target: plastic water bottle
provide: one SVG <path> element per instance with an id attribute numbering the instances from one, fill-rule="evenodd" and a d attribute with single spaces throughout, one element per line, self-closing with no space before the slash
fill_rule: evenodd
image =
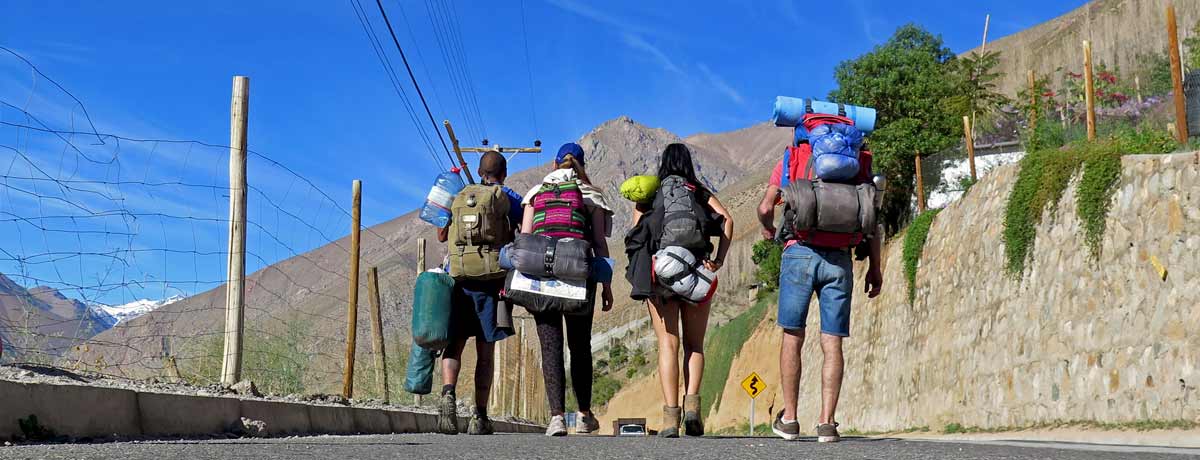
<path id="1" fill-rule="evenodd" d="M 450 207 L 456 194 L 466 186 L 460 177 L 458 167 L 438 175 L 427 197 L 419 218 L 439 228 L 444 228 L 449 224 L 451 216 Z"/>

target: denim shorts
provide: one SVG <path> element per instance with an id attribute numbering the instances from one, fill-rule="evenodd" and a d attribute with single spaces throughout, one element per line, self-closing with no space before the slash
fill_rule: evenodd
<path id="1" fill-rule="evenodd" d="M 784 251 L 781 268 L 778 315 L 777 322 L 782 329 L 795 330 L 804 329 L 812 297 L 816 293 L 819 303 L 821 333 L 845 337 L 849 336 L 849 328 L 853 287 L 852 258 L 846 250 L 817 248 L 794 243 Z"/>

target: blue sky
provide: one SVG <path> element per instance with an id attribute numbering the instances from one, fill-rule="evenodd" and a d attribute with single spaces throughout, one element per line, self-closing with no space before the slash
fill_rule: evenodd
<path id="1" fill-rule="evenodd" d="M 731 130 L 767 120 L 774 95 L 823 96 L 833 87 L 832 67 L 883 42 L 897 26 L 913 21 L 942 36 L 955 52 L 979 45 L 985 13 L 992 14 L 990 38 L 1005 36 L 1083 5 L 1083 0 L 928 1 L 856 0 L 836 4 L 799 1 L 655 1 L 509 0 L 497 1 L 385 0 L 384 4 L 437 119 L 453 120 L 465 145 L 478 140 L 484 130 L 493 143 L 525 146 L 540 137 L 550 149 L 581 136 L 601 122 L 621 115 L 683 135 Z M 349 0 L 303 1 L 108 2 L 8 0 L 0 24 L 0 45 L 18 52 L 84 102 L 97 131 L 138 138 L 192 139 L 227 145 L 231 76 L 251 76 L 249 146 L 314 183 L 316 190 L 261 158 L 251 158 L 249 178 L 278 208 L 251 201 L 251 247 L 250 270 L 344 234 L 349 222 L 316 188 L 347 208 L 351 179 L 364 180 L 364 223 L 378 223 L 417 208 L 438 169 L 381 67 Z M 101 236 L 42 232 L 13 217 L 46 217 L 63 201 L 15 195 L 11 189 L 46 186 L 14 178 L 39 176 L 35 163 L 56 178 L 140 178 L 141 182 L 181 182 L 215 185 L 219 188 L 121 185 L 120 196 L 78 198 L 108 200 L 122 208 L 219 219 L 227 212 L 219 186 L 227 183 L 225 149 L 127 142 L 121 148 L 69 136 L 86 154 L 120 160 L 118 165 L 90 161 L 63 163 L 78 154 L 61 139 L 5 124 L 0 129 L 0 158 L 9 170 L 1 211 L 11 219 L 0 222 L 1 273 L 27 272 L 23 284 L 54 283 L 81 286 L 120 285 L 118 289 L 83 289 L 77 296 L 110 303 L 201 290 L 225 275 L 224 250 L 224 223 L 142 218 L 134 225 L 115 221 L 92 225 L 129 230 Z M 56 129 L 87 130 L 79 105 L 11 56 L 0 52 L 0 99 L 22 108 Z M 479 110 L 463 116 L 435 25 L 461 29 L 462 47 Z M 102 251 L 141 248 L 133 265 L 112 268 L 112 260 L 81 257 L 23 265 L 15 260 L 46 253 Z M 373 0 L 361 2 L 409 94 L 415 97 Z M 24 112 L 0 108 L 0 120 L 27 123 Z M 533 155 L 516 158 L 513 169 L 528 167 L 539 159 Z M 59 222 L 73 229 L 91 228 L 77 220 Z M 155 250 L 184 248 L 183 256 Z M 432 135 L 422 110 L 418 121 Z"/>

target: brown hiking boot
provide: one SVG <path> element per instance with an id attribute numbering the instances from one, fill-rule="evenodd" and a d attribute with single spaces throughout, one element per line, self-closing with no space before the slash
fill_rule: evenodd
<path id="1" fill-rule="evenodd" d="M 824 443 L 827 442 L 839 442 L 841 439 L 837 427 L 840 425 L 836 422 L 829 424 L 821 424 L 817 425 L 816 429 L 818 437 L 818 442 Z"/>
<path id="2" fill-rule="evenodd" d="M 772 430 L 777 436 L 790 441 L 799 439 L 800 435 L 800 430 L 798 421 L 785 422 L 782 420 L 784 412 L 781 409 L 776 416 L 772 425 Z"/>
<path id="3" fill-rule="evenodd" d="M 663 406 L 663 424 L 659 431 L 658 436 L 664 438 L 679 438 L 679 425 L 682 411 L 680 407 L 675 407 Z"/>
<path id="4" fill-rule="evenodd" d="M 704 426 L 700 415 L 701 409 L 701 399 L 699 394 L 693 395 L 685 395 L 683 407 L 683 423 L 685 435 L 694 437 L 703 436 L 704 432 Z"/>

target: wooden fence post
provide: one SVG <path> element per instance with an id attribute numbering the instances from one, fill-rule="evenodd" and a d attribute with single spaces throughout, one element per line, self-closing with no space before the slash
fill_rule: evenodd
<path id="1" fill-rule="evenodd" d="M 973 135 L 972 134 L 972 126 L 970 118 L 967 116 L 963 117 L 966 150 L 967 150 L 970 175 L 973 182 L 977 180 L 976 167 L 975 163 Z"/>
<path id="2" fill-rule="evenodd" d="M 1087 138 L 1090 142 L 1096 140 L 1096 126 L 1095 95 L 1092 60 L 1092 51 L 1090 41 L 1083 41 L 1084 63 L 1085 94 Z"/>
<path id="3" fill-rule="evenodd" d="M 417 241 L 418 256 L 417 265 L 417 274 L 419 275 L 426 270 L 426 263 L 425 252 L 426 242 L 425 238 L 418 238 Z M 418 407 L 420 407 L 422 403 L 422 395 L 414 394 L 414 404 Z M 435 375 L 440 372 L 440 364 L 435 369 Z M 441 361 L 437 361 L 438 365 Z"/>
<path id="4" fill-rule="evenodd" d="M 1167 18 L 1167 30 L 1169 37 L 1169 50 L 1174 92 L 1174 103 L 1176 115 L 1175 120 L 1175 132 L 1180 143 L 1186 143 L 1189 136 L 1187 121 L 1186 102 L 1183 90 L 1183 70 L 1178 39 L 1177 23 L 1174 5 L 1169 3 L 1166 10 Z"/>
<path id="5" fill-rule="evenodd" d="M 227 386 L 233 385 L 241 379 L 244 330 L 245 261 L 246 227 L 247 172 L 246 161 L 249 81 L 246 76 L 234 76 L 231 105 L 230 158 L 229 168 L 230 196 L 229 233 L 226 291 L 226 318 L 221 383 Z"/>
<path id="6" fill-rule="evenodd" d="M 352 206 L 352 216 L 351 243 L 349 266 L 349 284 L 347 310 L 347 338 L 343 386 L 343 396 L 348 399 L 353 398 L 353 384 L 355 360 L 357 324 L 358 278 L 360 248 L 359 244 L 360 232 L 361 188 L 361 181 L 356 179 L 352 184 L 353 195 Z"/>
<path id="7" fill-rule="evenodd" d="M 925 208 L 925 199 L 924 194 L 920 152 L 917 152 L 915 157 L 916 177 L 917 206 L 918 214 L 924 212 Z"/>
<path id="8" fill-rule="evenodd" d="M 390 394 L 388 378 L 385 345 L 381 314 L 381 306 L 377 267 L 372 266 L 368 270 L 368 299 L 370 303 L 373 338 L 374 359 L 377 380 L 385 404 L 390 403 Z"/>

